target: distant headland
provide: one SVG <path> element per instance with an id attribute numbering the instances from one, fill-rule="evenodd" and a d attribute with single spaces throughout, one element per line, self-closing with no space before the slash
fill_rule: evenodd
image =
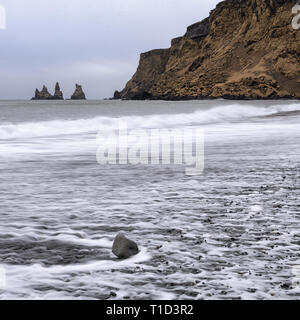
<path id="1" fill-rule="evenodd" d="M 37 90 L 36 88 L 35 95 L 31 100 L 64 100 L 63 93 L 60 88 L 60 86 L 58 82 L 57 82 L 55 86 L 55 91 L 53 95 L 49 93 L 49 92 L 46 86 L 44 85 L 41 91 Z M 71 100 L 86 100 L 86 97 L 81 85 L 76 84 L 76 88 L 75 91 L 71 97 Z"/>
<path id="2" fill-rule="evenodd" d="M 295 0 L 226 0 L 219 3 L 206 19 L 188 27 L 184 36 L 173 39 L 170 48 L 154 50 L 141 54 L 140 62 L 137 71 L 121 92 L 115 91 L 114 99 L 142 100 L 151 99 L 176 100 L 199 99 L 216 99 L 220 98 L 229 99 L 254 100 L 265 99 L 300 99 L 300 45 L 300 30 L 295 30 L 291 23 L 293 16 L 292 9 L 295 4 Z"/>

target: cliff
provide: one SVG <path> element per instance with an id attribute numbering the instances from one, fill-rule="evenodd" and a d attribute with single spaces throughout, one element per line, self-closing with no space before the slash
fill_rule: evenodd
<path id="1" fill-rule="evenodd" d="M 156 50 L 141 54 L 139 66 L 136 72 L 123 91 L 115 93 L 115 98 L 128 99 L 168 99 L 172 100 L 187 99 L 225 98 L 232 99 L 261 99 L 300 98 L 300 30 L 293 30 L 291 22 L 293 17 L 292 8 L 296 2 L 292 0 L 227 0 L 218 4 L 207 19 L 189 26 L 184 36 L 172 40 L 171 48 Z"/>

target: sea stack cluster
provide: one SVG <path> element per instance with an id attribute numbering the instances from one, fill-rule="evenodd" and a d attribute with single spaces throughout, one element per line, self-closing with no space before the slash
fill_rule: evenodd
<path id="1" fill-rule="evenodd" d="M 55 90 L 54 95 L 51 95 L 48 90 L 46 86 L 44 85 L 41 91 L 37 90 L 36 88 L 35 95 L 31 100 L 64 100 L 63 93 L 60 88 L 60 86 L 58 82 L 57 81 L 55 88 Z M 86 100 L 86 97 L 81 85 L 76 84 L 76 88 L 74 93 L 71 97 L 71 100 Z"/>

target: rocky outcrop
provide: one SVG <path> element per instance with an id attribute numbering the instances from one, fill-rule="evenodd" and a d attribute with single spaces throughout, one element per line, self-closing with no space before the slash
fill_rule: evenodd
<path id="1" fill-rule="evenodd" d="M 187 28 L 187 31 L 184 37 L 196 40 L 205 37 L 209 34 L 210 29 L 210 25 L 209 18 L 206 18 L 206 19 L 200 22 L 196 23 L 192 25 Z"/>
<path id="2" fill-rule="evenodd" d="M 121 99 L 121 93 L 120 92 L 116 90 L 114 94 L 114 95 L 113 99 L 117 100 Z"/>
<path id="3" fill-rule="evenodd" d="M 55 87 L 55 91 L 54 95 L 51 95 L 48 90 L 46 86 L 44 84 L 42 91 L 40 91 L 37 89 L 36 88 L 35 95 L 32 99 L 33 100 L 63 100 L 63 94 L 61 90 L 60 89 L 59 83 L 57 82 Z"/>
<path id="4" fill-rule="evenodd" d="M 44 85 L 41 91 L 40 91 L 37 89 L 36 88 L 35 95 L 32 99 L 33 100 L 48 100 L 53 99 L 53 97 L 49 92 L 46 86 Z"/>
<path id="5" fill-rule="evenodd" d="M 86 98 L 85 93 L 84 93 L 81 85 L 76 84 L 76 88 L 74 93 L 71 97 L 71 100 L 86 100 Z"/>
<path id="6" fill-rule="evenodd" d="M 291 25 L 292 17 L 292 8 L 295 4 L 295 0 L 227 0 L 219 3 L 207 19 L 190 26 L 184 36 L 172 40 L 171 47 L 167 49 L 154 50 L 141 54 L 139 66 L 134 76 L 127 84 L 124 90 L 119 93 L 115 98 L 130 99 L 168 99 L 172 100 L 225 98 L 230 99 L 282 99 L 287 98 L 300 99 L 300 30 L 294 30 Z"/>
<path id="7" fill-rule="evenodd" d="M 61 100 L 65 99 L 63 97 L 63 93 L 60 88 L 59 84 L 57 81 L 55 88 L 55 92 L 53 98 L 55 100 Z"/>
<path id="8" fill-rule="evenodd" d="M 35 95 L 31 100 L 38 100 L 40 97 L 40 91 L 37 89 L 36 88 Z"/>
<path id="9" fill-rule="evenodd" d="M 126 259 L 137 254 L 139 251 L 138 247 L 136 243 L 128 239 L 121 233 L 116 236 L 116 237 L 114 241 L 112 251 L 118 258 L 122 259 Z"/>

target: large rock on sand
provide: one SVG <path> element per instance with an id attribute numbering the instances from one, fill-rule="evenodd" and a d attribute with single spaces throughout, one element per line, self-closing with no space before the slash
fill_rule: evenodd
<path id="1" fill-rule="evenodd" d="M 133 241 L 126 238 L 124 234 L 120 233 L 116 237 L 114 241 L 112 251 L 118 258 L 122 259 L 126 259 L 137 254 L 139 252 L 138 245 Z"/>

